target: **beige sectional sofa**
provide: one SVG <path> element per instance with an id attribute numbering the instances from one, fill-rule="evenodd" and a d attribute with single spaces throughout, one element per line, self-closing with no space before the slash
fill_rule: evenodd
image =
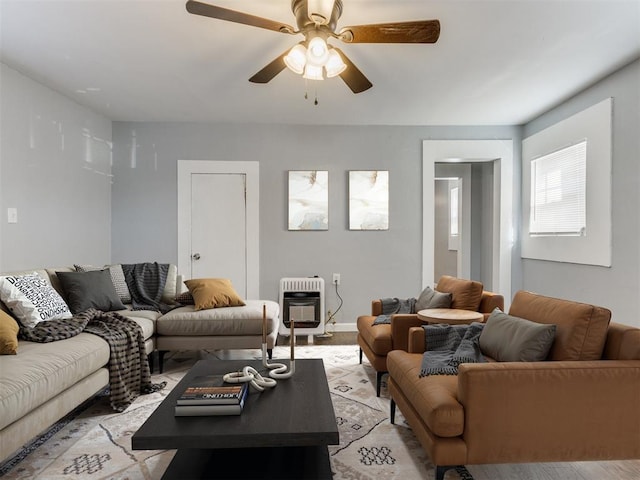
<path id="1" fill-rule="evenodd" d="M 81 333 L 73 337 L 49 343 L 37 343 L 19 340 L 17 355 L 0 355 L 0 462 L 6 460 L 27 442 L 107 386 L 109 382 L 108 363 L 110 352 L 108 343 L 97 335 Z M 279 304 L 268 300 L 246 300 L 246 306 L 226 307 L 196 311 L 193 305 L 185 305 L 163 314 L 155 311 L 126 309 L 117 312 L 135 321 L 142 328 L 146 352 L 151 358 L 155 351 L 214 349 L 232 349 L 261 348 L 263 310 L 265 306 L 267 321 L 267 347 L 270 351 L 275 346 L 279 324 Z M 175 266 L 171 264 L 163 293 L 163 301 L 170 302 L 185 288 Z M 59 292 L 63 292 L 55 272 L 64 271 L 75 271 L 75 267 L 62 267 L 8 273 L 3 275 L 20 275 L 36 272 L 50 283 Z M 0 302 L 4 311 L 9 310 Z"/>

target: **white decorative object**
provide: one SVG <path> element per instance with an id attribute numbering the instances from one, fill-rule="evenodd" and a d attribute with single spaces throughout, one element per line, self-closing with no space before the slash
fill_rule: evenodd
<path id="1" fill-rule="evenodd" d="M 32 328 L 39 322 L 56 319 L 72 318 L 72 315 L 66 303 L 54 288 L 42 277 L 35 272 L 30 274 L 17 276 L 10 275 L 0 277 L 0 298 L 18 319 L 23 326 Z"/>

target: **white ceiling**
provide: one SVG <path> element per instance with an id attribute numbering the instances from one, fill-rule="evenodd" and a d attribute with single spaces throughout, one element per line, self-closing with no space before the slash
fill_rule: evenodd
<path id="1" fill-rule="evenodd" d="M 302 38 L 266 30 L 188 14 L 183 0 L 0 0 L 0 61 L 113 120 L 134 121 L 261 122 L 313 124 L 410 125 L 517 125 L 528 121 L 634 59 L 640 57 L 640 0 L 346 0 L 338 28 L 349 25 L 438 18 L 441 23 L 441 37 L 436 44 L 420 45 L 343 44 L 333 40 L 373 83 L 373 88 L 355 96 L 339 78 L 305 84 L 304 80 L 286 69 L 267 85 L 251 84 L 247 79 Z M 289 0 L 202 0 L 214 4 L 295 25 Z M 312 104 L 317 91 L 319 105 Z M 308 86 L 309 100 L 303 98 Z"/>

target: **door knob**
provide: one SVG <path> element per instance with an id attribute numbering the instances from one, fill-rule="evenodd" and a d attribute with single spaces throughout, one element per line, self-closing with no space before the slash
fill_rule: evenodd
<path id="1" fill-rule="evenodd" d="M 196 253 L 192 255 L 192 259 L 195 260 L 199 260 L 201 257 L 199 253 Z"/>

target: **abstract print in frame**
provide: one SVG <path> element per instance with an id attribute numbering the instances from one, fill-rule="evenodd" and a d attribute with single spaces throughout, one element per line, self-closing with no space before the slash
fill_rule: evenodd
<path id="1" fill-rule="evenodd" d="M 388 230 L 389 226 L 389 171 L 349 171 L 349 230 Z"/>
<path id="2" fill-rule="evenodd" d="M 289 171 L 288 190 L 288 230 L 328 230 L 328 171 Z"/>

